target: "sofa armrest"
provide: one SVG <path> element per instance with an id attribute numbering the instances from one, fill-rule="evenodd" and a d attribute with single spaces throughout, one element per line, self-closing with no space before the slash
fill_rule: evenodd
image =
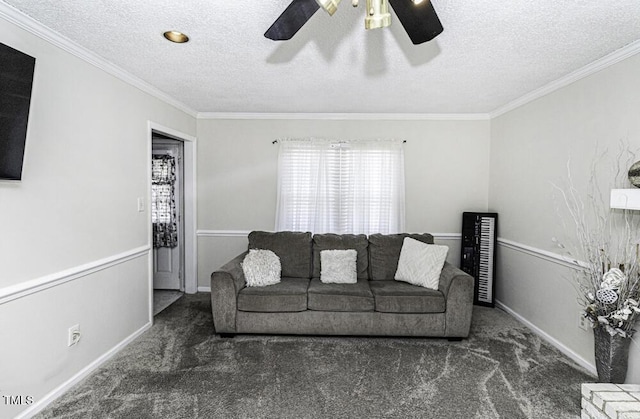
<path id="1" fill-rule="evenodd" d="M 235 333 L 236 327 L 237 296 L 239 292 L 245 285 L 245 279 L 241 264 L 248 252 L 244 252 L 233 259 L 211 274 L 211 302 L 214 326 L 216 333 Z"/>
<path id="2" fill-rule="evenodd" d="M 444 294 L 446 302 L 445 325 L 445 337 L 467 337 L 470 329 L 472 316 L 475 281 L 473 277 L 445 261 L 440 278 L 439 290 Z"/>

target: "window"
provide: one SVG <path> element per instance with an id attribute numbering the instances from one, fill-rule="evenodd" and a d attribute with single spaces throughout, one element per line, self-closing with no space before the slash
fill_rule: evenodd
<path id="1" fill-rule="evenodd" d="M 305 231 L 316 233 L 350 233 L 354 234 L 395 233 L 404 231 L 404 161 L 402 141 L 332 141 L 315 140 L 288 140 L 280 141 L 276 230 Z"/>

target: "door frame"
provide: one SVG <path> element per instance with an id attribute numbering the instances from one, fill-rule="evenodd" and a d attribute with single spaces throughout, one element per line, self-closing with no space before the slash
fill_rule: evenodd
<path id="1" fill-rule="evenodd" d="M 172 271 L 175 275 L 175 266 L 178 266 L 178 291 L 185 292 L 185 259 L 184 248 L 185 244 L 184 213 L 184 141 L 181 141 L 161 135 L 157 130 L 152 130 L 152 161 L 155 154 L 166 154 L 174 157 L 176 162 L 175 181 L 174 180 L 176 212 L 177 218 L 175 221 L 177 226 L 178 240 L 178 246 L 169 249 L 164 247 L 164 251 L 170 250 L 168 255 L 171 260 Z M 152 247 L 153 259 L 153 284 L 154 290 L 159 289 L 170 289 L 175 290 L 175 288 L 158 288 L 158 285 L 168 285 L 172 287 L 176 283 L 167 284 L 166 278 L 162 279 L 156 275 L 163 276 L 156 271 L 159 255 L 162 248 L 158 248 Z M 175 258 L 177 252 L 178 263 L 174 265 Z"/>
<path id="2" fill-rule="evenodd" d="M 183 142 L 184 205 L 183 223 L 184 231 L 184 288 L 186 293 L 193 294 L 197 292 L 197 248 L 196 225 L 197 216 L 196 193 L 196 156 L 197 144 L 196 137 L 187 134 L 148 120 L 147 137 L 147 204 L 146 204 L 149 251 L 149 283 L 150 319 L 153 319 L 153 270 L 152 266 L 153 260 L 152 243 L 151 206 L 151 167 L 153 132 L 157 133 L 179 141 Z"/>

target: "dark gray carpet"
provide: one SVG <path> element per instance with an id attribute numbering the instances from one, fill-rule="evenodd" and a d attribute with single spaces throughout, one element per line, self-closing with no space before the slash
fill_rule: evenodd
<path id="1" fill-rule="evenodd" d="M 153 316 L 155 316 L 161 312 L 183 296 L 184 292 L 173 290 L 159 290 L 153 289 Z"/>
<path id="2" fill-rule="evenodd" d="M 576 418 L 580 416 L 580 384 L 595 379 L 501 310 L 475 307 L 471 338 L 460 343 L 439 339 L 270 336 L 238 336 L 233 339 L 222 339 L 213 334 L 209 294 L 186 295 L 156 317 L 154 326 L 101 368 L 42 412 L 40 418 L 497 418 Z"/>

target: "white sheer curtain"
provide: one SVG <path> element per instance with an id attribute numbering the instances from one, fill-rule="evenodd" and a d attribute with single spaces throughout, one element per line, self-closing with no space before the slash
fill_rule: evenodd
<path id="1" fill-rule="evenodd" d="M 402 140 L 351 141 L 311 140 L 279 140 L 278 194 L 276 217 L 276 231 L 310 231 L 314 233 L 342 233 L 363 234 L 403 232 L 405 224 L 404 169 L 404 160 Z"/>

